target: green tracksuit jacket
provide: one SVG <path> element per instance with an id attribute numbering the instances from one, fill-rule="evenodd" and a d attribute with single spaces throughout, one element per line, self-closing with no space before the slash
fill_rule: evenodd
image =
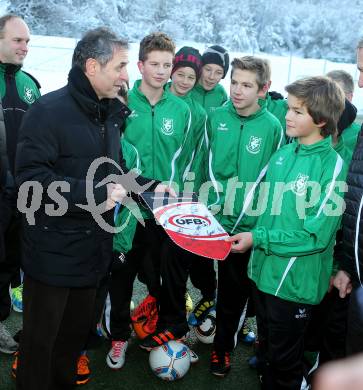
<path id="1" fill-rule="evenodd" d="M 207 92 L 198 82 L 192 90 L 191 90 L 190 94 L 193 100 L 197 101 L 206 111 L 208 116 L 219 107 L 223 105 L 228 99 L 227 93 L 222 85 L 218 84 L 211 90 Z"/>
<path id="2" fill-rule="evenodd" d="M 130 92 L 128 105 L 132 112 L 127 120 L 124 135 L 125 139 L 133 145 L 137 150 L 140 160 L 140 173 L 145 177 L 162 181 L 163 182 L 173 182 L 180 186 L 182 182 L 182 178 L 185 168 L 181 158 L 182 153 L 189 133 L 191 121 L 191 115 L 187 104 L 166 90 L 159 101 L 155 106 L 151 106 L 147 98 L 139 89 L 141 80 L 138 80 Z"/>
<path id="3" fill-rule="evenodd" d="M 343 160 L 331 146 L 331 138 L 329 137 L 312 145 L 301 145 L 296 141 L 283 147 L 273 155 L 270 161 L 264 185 L 270 188 L 266 191 L 267 205 L 265 211 L 259 216 L 256 226 L 252 231 L 253 239 L 253 248 L 248 266 L 248 275 L 256 284 L 259 290 L 285 300 L 307 304 L 319 304 L 327 291 L 332 270 L 335 235 L 341 221 L 341 208 L 343 201 L 343 190 L 337 186 L 344 184 L 347 168 Z"/>
<path id="4" fill-rule="evenodd" d="M 21 66 L 17 65 L 0 63 L 0 96 L 2 101 L 2 105 L 4 113 L 4 121 L 6 130 L 7 152 L 10 170 L 13 175 L 14 173 L 15 157 L 18 138 L 18 133 L 23 117 L 29 106 L 35 102 L 40 97 L 39 84 L 31 75 L 21 70 Z"/>
<path id="5" fill-rule="evenodd" d="M 133 211 L 129 206 L 128 208 L 123 206 L 118 214 L 115 222 L 115 226 L 118 231 L 113 236 L 113 250 L 119 253 L 126 253 L 132 248 L 132 244 L 138 222 L 135 216 L 132 212 Z M 135 169 L 139 173 L 140 164 L 140 160 L 136 148 L 128 142 L 123 137 L 120 142 L 124 159 L 125 159 L 127 168 L 131 170 L 131 169 Z M 135 205 L 136 209 L 138 210 L 138 206 Z"/>
<path id="6" fill-rule="evenodd" d="M 204 177 L 202 173 L 203 171 L 203 166 L 205 159 L 205 154 L 204 141 L 206 128 L 207 116 L 206 112 L 200 104 L 192 98 L 190 92 L 184 96 L 179 96 L 189 107 L 191 114 L 191 124 L 189 134 L 180 157 L 181 163 L 185 168 L 183 175 L 183 182 L 188 179 L 191 184 L 185 187 L 185 192 L 198 192 L 201 182 Z M 165 90 L 170 91 L 171 83 L 167 83 Z"/>
<path id="7" fill-rule="evenodd" d="M 350 164 L 357 141 L 357 140 L 361 127 L 357 122 L 353 122 L 349 127 L 345 128 L 339 137 L 337 143 L 333 147 L 340 155 L 343 159 L 347 166 Z"/>
<path id="8" fill-rule="evenodd" d="M 277 118 L 280 122 L 282 126 L 284 131 L 286 131 L 286 121 L 285 117 L 288 110 L 287 100 L 285 99 L 272 99 L 270 95 L 267 92 L 265 100 L 267 106 L 267 110 L 277 117 Z"/>
<path id="9" fill-rule="evenodd" d="M 208 133 L 210 145 L 209 150 L 209 183 L 202 185 L 200 196 L 206 193 L 206 188 L 211 187 L 209 191 L 208 204 L 217 219 L 230 234 L 250 230 L 254 225 L 256 218 L 248 215 L 248 211 L 253 205 L 256 191 L 265 174 L 270 157 L 284 142 L 283 130 L 277 118 L 267 111 L 265 104 L 255 113 L 247 117 L 242 117 L 238 115 L 231 101 L 228 101 L 225 105 L 217 109 L 209 118 Z"/>

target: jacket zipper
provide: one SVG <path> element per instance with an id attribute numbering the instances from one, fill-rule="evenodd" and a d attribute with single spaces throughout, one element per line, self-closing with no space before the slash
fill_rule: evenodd
<path id="1" fill-rule="evenodd" d="M 151 106 L 152 122 L 152 158 L 153 164 L 152 168 L 153 172 L 152 176 L 154 179 L 155 175 L 155 156 L 156 152 L 155 147 L 155 137 L 154 120 L 154 110 L 155 106 Z"/>

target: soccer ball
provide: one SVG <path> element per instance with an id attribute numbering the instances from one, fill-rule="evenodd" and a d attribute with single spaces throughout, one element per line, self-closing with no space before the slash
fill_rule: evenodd
<path id="1" fill-rule="evenodd" d="M 149 363 L 152 370 L 156 376 L 163 380 L 172 381 L 182 378 L 187 372 L 190 366 L 190 359 L 189 348 L 182 343 L 173 340 L 156 348 L 155 348 L 150 352 L 149 359 Z"/>
<path id="2" fill-rule="evenodd" d="M 202 323 L 198 326 L 194 328 L 196 337 L 203 343 L 208 344 L 209 344 L 213 343 L 215 334 L 216 332 L 216 314 L 215 310 L 211 310 L 206 317 Z"/>

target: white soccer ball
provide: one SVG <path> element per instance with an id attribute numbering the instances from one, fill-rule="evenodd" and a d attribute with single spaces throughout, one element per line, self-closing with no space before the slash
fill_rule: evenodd
<path id="1" fill-rule="evenodd" d="M 156 376 L 163 380 L 172 381 L 182 378 L 187 372 L 190 366 L 190 359 L 189 348 L 182 343 L 173 340 L 156 348 L 155 348 L 150 352 L 149 359 L 149 363 L 152 370 Z"/>
<path id="2" fill-rule="evenodd" d="M 214 338 L 216 331 L 216 314 L 215 310 L 211 310 L 206 317 L 202 323 L 198 326 L 194 328 L 196 337 L 203 343 L 208 344 L 212 344 L 214 340 Z"/>

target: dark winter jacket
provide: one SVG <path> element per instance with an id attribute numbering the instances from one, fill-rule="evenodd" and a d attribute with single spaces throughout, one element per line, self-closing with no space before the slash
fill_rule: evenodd
<path id="1" fill-rule="evenodd" d="M 363 217 L 362 213 L 363 197 L 363 131 L 359 133 L 357 144 L 352 159 L 347 177 L 348 191 L 345 196 L 346 208 L 343 218 L 343 241 L 342 246 L 338 250 L 335 256 L 340 263 L 340 268 L 350 274 L 352 279 L 355 284 L 363 280 Z"/>
<path id="2" fill-rule="evenodd" d="M 107 157 L 121 164 L 122 169 L 127 172 L 119 148 L 120 130 L 130 110 L 116 99 L 105 99 L 99 100 L 91 85 L 81 69 L 75 66 L 69 73 L 68 85 L 39 99 L 26 113 L 20 132 L 16 163 L 16 177 L 18 186 L 27 181 L 38 181 L 44 188 L 40 209 L 35 214 L 35 225 L 24 219 L 24 248 L 23 269 L 30 277 L 50 285 L 69 287 L 95 286 L 108 266 L 109 256 L 112 246 L 112 236 L 99 227 L 89 211 L 77 206 L 87 204 L 86 187 L 90 184 L 96 204 L 102 203 L 107 197 L 107 190 L 105 184 L 96 189 L 97 184 L 109 174 L 121 174 L 116 167 L 109 163 L 101 165 L 97 170 L 93 179 L 86 178 L 89 167 L 94 160 L 101 157 Z M 68 192 L 57 190 L 66 199 L 68 206 L 66 213 L 60 216 L 49 216 L 44 204 L 56 204 L 47 195 L 47 188 L 56 181 L 64 181 L 69 188 Z M 101 215 L 110 223 L 113 211 Z M 140 185 L 150 181 L 140 179 Z"/>

